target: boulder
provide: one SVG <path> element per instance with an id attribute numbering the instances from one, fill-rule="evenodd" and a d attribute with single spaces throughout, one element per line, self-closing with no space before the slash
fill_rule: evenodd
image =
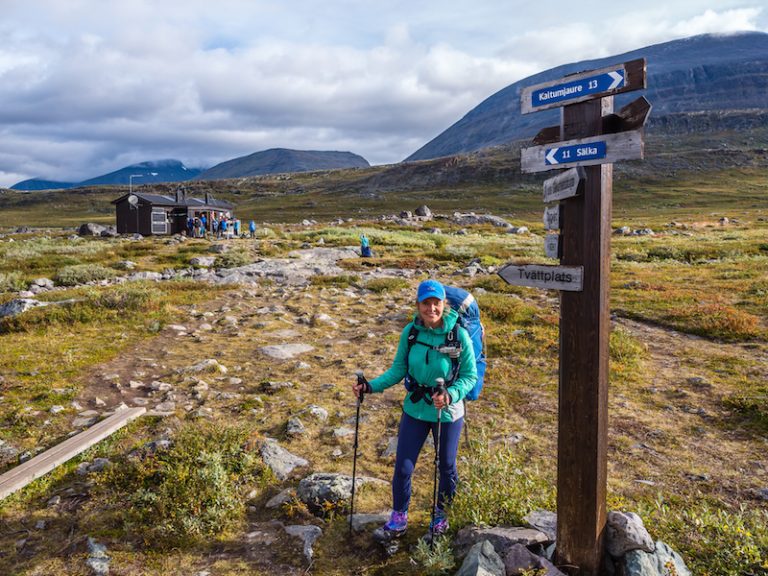
<path id="1" fill-rule="evenodd" d="M 670 565 L 674 566 L 676 576 L 691 576 L 691 572 L 686 566 L 682 557 L 668 545 L 659 539 L 655 544 L 657 564 L 657 568 L 660 574 L 665 575 L 670 571 L 668 567 Z"/>
<path id="2" fill-rule="evenodd" d="M 483 528 L 475 526 L 468 526 L 461 529 L 454 538 L 453 547 L 458 558 L 464 556 L 471 547 L 484 540 L 490 541 L 501 556 L 505 555 L 507 550 L 516 543 L 528 546 L 550 542 L 548 536 L 544 533 L 536 529 L 520 527 L 493 527 Z"/>
<path id="3" fill-rule="evenodd" d="M 279 360 L 284 360 L 291 359 L 300 354 L 314 350 L 313 346 L 306 344 L 294 343 L 296 344 L 270 345 L 259 348 L 260 352 L 271 358 Z"/>
<path id="4" fill-rule="evenodd" d="M 319 526 L 309 525 L 304 526 L 300 525 L 293 525 L 291 526 L 286 526 L 285 531 L 290 535 L 301 539 L 303 543 L 303 553 L 308 563 L 311 563 L 314 555 L 314 552 L 312 547 L 315 542 L 322 534 L 322 530 Z"/>
<path id="5" fill-rule="evenodd" d="M 507 550 L 503 560 L 507 576 L 517 576 L 521 575 L 525 572 L 535 571 L 538 576 L 564 576 L 563 572 L 559 570 L 548 560 L 533 553 L 521 544 L 515 544 Z"/>
<path id="6" fill-rule="evenodd" d="M 292 488 L 286 488 L 270 499 L 265 505 L 266 508 L 271 509 L 278 508 L 284 504 L 291 501 L 295 495 L 295 490 Z"/>
<path id="7" fill-rule="evenodd" d="M 30 298 L 18 298 L 10 301 L 4 304 L 0 305 L 0 318 L 4 317 L 15 316 L 35 307 L 39 307 L 48 305 L 48 302 L 43 302 Z"/>
<path id="8" fill-rule="evenodd" d="M 415 210 L 415 215 L 420 217 L 431 218 L 432 218 L 433 215 L 431 211 L 426 205 L 422 205 Z"/>
<path id="9" fill-rule="evenodd" d="M 153 281 L 159 281 L 163 279 L 163 274 L 158 272 L 148 271 L 144 271 L 140 272 L 137 272 L 129 275 L 127 280 L 134 281 L 148 280 Z"/>
<path id="10" fill-rule="evenodd" d="M 366 527 L 372 524 L 382 525 L 388 521 L 390 516 L 389 513 L 367 514 L 356 513 L 352 517 L 352 530 L 355 532 L 363 531 Z M 349 520 L 349 516 L 347 516 L 347 521 Z"/>
<path id="11" fill-rule="evenodd" d="M 1 440 L 0 441 L 0 466 L 3 466 L 11 462 L 15 461 L 18 457 L 20 451 L 13 446 Z"/>
<path id="12" fill-rule="evenodd" d="M 506 572 L 504 563 L 495 550 L 493 545 L 486 539 L 472 546 L 463 562 L 461 567 L 455 576 L 505 576 Z"/>
<path id="13" fill-rule="evenodd" d="M 531 528 L 541 531 L 548 537 L 549 541 L 556 541 L 557 525 L 557 514 L 553 512 L 544 510 L 536 510 L 527 514 L 523 519 L 526 524 Z"/>
<path id="14" fill-rule="evenodd" d="M 109 568 L 110 558 L 107 553 L 107 549 L 105 545 L 100 544 L 92 538 L 88 536 L 87 545 L 89 555 L 86 561 L 86 563 L 91 570 L 94 576 L 107 576 L 109 573 Z"/>
<path id="15" fill-rule="evenodd" d="M 99 233 L 100 237 L 104 237 L 111 238 L 118 237 L 119 235 L 116 230 L 112 227 L 108 227 L 103 230 Z"/>
<path id="16" fill-rule="evenodd" d="M 78 232 L 78 236 L 100 236 L 102 231 L 106 230 L 106 227 L 102 225 L 93 223 L 84 223 L 79 227 Z"/>
<path id="17" fill-rule="evenodd" d="M 348 475 L 336 473 L 321 473 L 314 473 L 300 481 L 297 492 L 299 499 L 303 502 L 315 513 L 323 513 L 326 509 L 324 504 L 336 504 L 351 498 L 352 477 Z M 370 477 L 358 476 L 355 481 L 356 488 L 367 483 L 376 483 L 389 484 L 384 481 Z"/>
<path id="18" fill-rule="evenodd" d="M 306 428 L 302 421 L 297 417 L 292 417 L 288 419 L 286 430 L 286 434 L 289 436 L 294 436 L 301 435 L 306 433 Z"/>
<path id="19" fill-rule="evenodd" d="M 216 259 L 216 256 L 198 256 L 190 259 L 190 265 L 196 267 L 200 267 L 207 268 L 213 266 Z"/>
<path id="20" fill-rule="evenodd" d="M 645 528 L 642 520 L 638 515 L 631 512 L 624 512 L 612 511 L 607 514 L 607 538 L 606 543 L 607 551 L 615 558 L 619 558 L 632 550 L 642 550 L 650 553 L 655 551 L 654 542 Z"/>
<path id="21" fill-rule="evenodd" d="M 260 453 L 264 462 L 272 471 L 275 476 L 281 481 L 286 480 L 295 468 L 306 466 L 310 463 L 304 459 L 289 452 L 280 446 L 276 440 L 267 438 L 262 445 Z"/>

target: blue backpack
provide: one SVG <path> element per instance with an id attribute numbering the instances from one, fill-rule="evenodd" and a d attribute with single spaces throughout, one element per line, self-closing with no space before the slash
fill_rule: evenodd
<path id="1" fill-rule="evenodd" d="M 459 316 L 458 322 L 446 337 L 445 347 L 452 347 L 454 342 L 458 342 L 458 325 L 466 329 L 472 341 L 475 358 L 477 374 L 477 380 L 474 386 L 464 398 L 473 402 L 479 397 L 484 383 L 484 376 L 487 364 L 484 349 L 484 330 L 480 318 L 480 309 L 472 294 L 458 287 L 444 286 L 446 294 L 446 299 L 451 308 L 457 311 Z M 406 355 L 406 371 L 405 386 L 410 392 L 416 387 L 408 375 L 408 359 L 411 347 L 417 343 L 418 332 L 415 327 L 411 327 L 408 338 L 408 349 Z M 458 375 L 458 357 L 452 357 L 452 372 L 445 385 L 450 386 Z"/>

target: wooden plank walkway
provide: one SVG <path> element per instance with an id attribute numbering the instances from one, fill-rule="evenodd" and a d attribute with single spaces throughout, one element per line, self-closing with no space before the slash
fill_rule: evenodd
<path id="1" fill-rule="evenodd" d="M 4 498 L 86 450 L 146 412 L 146 407 L 137 407 L 120 410 L 80 433 L 55 446 L 0 476 L 0 501 Z"/>

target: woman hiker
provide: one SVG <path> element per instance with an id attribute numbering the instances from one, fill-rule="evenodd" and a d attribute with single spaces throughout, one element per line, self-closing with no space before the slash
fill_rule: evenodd
<path id="1" fill-rule="evenodd" d="M 396 459 L 392 482 L 393 508 L 389 521 L 374 532 L 374 538 L 385 541 L 403 534 L 406 530 L 411 491 L 411 479 L 419 454 L 431 430 L 434 444 L 437 435 L 437 414 L 441 409 L 441 424 L 439 454 L 439 484 L 436 514 L 430 525 L 430 535 L 441 534 L 449 528 L 444 509 L 454 495 L 458 478 L 456 460 L 464 412 L 463 398 L 474 386 L 477 376 L 475 360 L 470 336 L 464 328 L 458 327 L 458 342 L 450 346 L 447 340 L 458 320 L 458 313 L 446 306 L 444 286 L 434 280 L 426 280 L 419 285 L 417 292 L 417 313 L 401 334 L 397 351 L 391 367 L 380 376 L 368 382 L 352 385 L 355 396 L 364 388 L 364 392 L 381 392 L 404 379 L 407 392 L 400 421 Z M 459 347 L 457 373 L 452 379 L 455 364 L 445 349 L 451 347 L 455 350 Z M 437 378 L 445 379 L 446 391 L 441 393 L 436 388 Z"/>

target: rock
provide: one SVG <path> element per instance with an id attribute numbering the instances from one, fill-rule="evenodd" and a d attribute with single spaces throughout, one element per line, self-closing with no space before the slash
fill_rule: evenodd
<path id="1" fill-rule="evenodd" d="M 407 211 L 402 211 L 399 213 L 399 217 L 403 219 L 409 219 L 413 217 L 413 215 L 411 211 L 409 211 L 405 210 Z"/>
<path id="2" fill-rule="evenodd" d="M 275 345 L 265 346 L 257 349 L 262 353 L 271 358 L 282 360 L 291 359 L 300 354 L 314 350 L 313 346 L 306 344 L 285 344 L 281 345 Z"/>
<path id="3" fill-rule="evenodd" d="M 459 557 L 463 556 L 474 545 L 483 540 L 489 540 L 501 556 L 505 555 L 507 550 L 514 544 L 522 544 L 526 546 L 546 543 L 550 541 L 546 534 L 536 529 L 519 527 L 494 527 L 482 528 L 475 526 L 467 526 L 458 531 L 454 539 L 453 545 L 455 553 Z"/>
<path id="4" fill-rule="evenodd" d="M 229 246 L 225 244 L 214 244 L 209 247 L 208 251 L 215 254 L 221 254 L 226 252 L 229 250 Z"/>
<path id="5" fill-rule="evenodd" d="M 4 304 L 0 305 L 0 318 L 5 317 L 15 316 L 35 307 L 39 307 L 48 305 L 48 303 L 29 298 L 19 298 L 10 301 Z"/>
<path id="6" fill-rule="evenodd" d="M 431 211 L 426 205 L 422 205 L 417 208 L 414 213 L 417 216 L 427 218 L 432 218 L 433 215 Z"/>
<path id="7" fill-rule="evenodd" d="M 17 448 L 1 440 L 0 441 L 0 466 L 5 465 L 17 459 L 20 452 Z"/>
<path id="8" fill-rule="evenodd" d="M 668 567 L 671 564 L 674 568 L 676 576 L 691 576 L 691 572 L 686 566 L 682 557 L 668 545 L 659 539 L 655 544 L 657 563 L 657 569 L 662 576 L 671 572 Z"/>
<path id="9" fill-rule="evenodd" d="M 639 236 L 654 235 L 654 231 L 652 229 L 648 228 L 644 228 L 642 229 L 634 230 L 633 235 Z"/>
<path id="10" fill-rule="evenodd" d="M 53 405 L 48 411 L 52 414 L 57 414 L 65 410 L 64 406 L 58 405 Z"/>
<path id="11" fill-rule="evenodd" d="M 472 546 L 463 562 L 461 567 L 455 576 L 505 576 L 505 568 L 504 563 L 497 553 L 492 544 L 488 540 L 484 540 Z"/>
<path id="12" fill-rule="evenodd" d="M 355 532 L 359 532 L 365 529 L 365 527 L 372 524 L 381 525 L 388 521 L 390 516 L 389 513 L 367 514 L 363 514 L 357 513 L 352 516 L 352 530 Z M 347 516 L 347 521 L 349 520 L 349 516 Z"/>
<path id="13" fill-rule="evenodd" d="M 272 471 L 277 478 L 282 481 L 286 480 L 294 469 L 298 467 L 308 466 L 309 462 L 302 458 L 292 454 L 283 448 L 273 439 L 266 439 L 262 445 L 260 453 L 264 462 Z"/>
<path id="14" fill-rule="evenodd" d="M 88 466 L 87 471 L 89 473 L 97 473 L 102 471 L 111 464 L 110 460 L 106 458 L 95 458 L 93 462 Z"/>
<path id="15" fill-rule="evenodd" d="M 529 231 L 528 227 L 524 226 L 516 227 L 513 226 L 507 229 L 507 234 L 525 234 L 529 233 Z"/>
<path id="16" fill-rule="evenodd" d="M 614 230 L 613 233 L 615 235 L 625 235 L 623 236 L 629 235 L 632 233 L 632 229 L 628 226 L 623 226 Z"/>
<path id="17" fill-rule="evenodd" d="M 82 428 L 89 427 L 95 423 L 99 418 L 96 416 L 88 416 L 84 417 L 80 416 L 82 417 L 75 418 L 72 423 L 72 428 Z"/>
<path id="18" fill-rule="evenodd" d="M 549 541 L 556 541 L 557 525 L 557 514 L 553 512 L 544 510 L 536 510 L 527 514 L 523 519 L 527 526 L 536 530 L 543 532 L 547 537 Z"/>
<path id="19" fill-rule="evenodd" d="M 350 436 L 355 434 L 355 431 L 352 429 L 344 427 L 340 427 L 333 430 L 333 436 L 336 438 L 341 438 Z"/>
<path id="20" fill-rule="evenodd" d="M 54 288 L 54 283 L 51 279 L 45 278 L 38 278 L 33 280 L 31 284 L 38 287 L 46 289 L 50 289 Z"/>
<path id="21" fill-rule="evenodd" d="M 186 372 L 193 372 L 197 373 L 204 372 L 218 372 L 222 374 L 227 374 L 228 370 L 225 366 L 221 365 L 217 360 L 213 359 L 206 359 L 194 365 L 189 367 L 184 370 Z"/>
<path id="22" fill-rule="evenodd" d="M 320 473 L 312 474 L 300 481 L 297 492 L 299 499 L 307 505 L 312 512 L 321 514 L 326 510 L 325 503 L 335 504 L 351 498 L 352 477 L 347 475 L 335 473 Z M 387 482 L 373 478 L 361 476 L 356 478 L 356 487 L 368 483 L 379 483 L 388 484 Z"/>
<path id="23" fill-rule="evenodd" d="M 381 454 L 381 458 L 387 458 L 392 457 L 396 455 L 398 441 L 398 437 L 394 436 L 387 439 L 387 444 L 385 450 Z"/>
<path id="24" fill-rule="evenodd" d="M 463 226 L 481 224 L 490 224 L 497 227 L 510 229 L 513 228 L 509 222 L 502 218 L 497 216 L 485 214 L 465 213 L 456 212 L 453 216 L 453 221 L 458 225 Z"/>
<path id="25" fill-rule="evenodd" d="M 292 488 L 286 488 L 266 502 L 265 507 L 271 509 L 278 508 L 284 504 L 291 501 L 295 495 L 295 490 Z"/>
<path id="26" fill-rule="evenodd" d="M 606 547 L 611 556 L 618 559 L 631 550 L 642 550 L 650 553 L 655 551 L 654 542 L 644 526 L 642 519 L 636 514 L 629 512 L 610 511 L 607 515 Z"/>
<path id="27" fill-rule="evenodd" d="M 112 227 L 107 227 L 107 228 L 101 231 L 99 235 L 101 237 L 111 238 L 118 237 L 119 235 L 116 230 Z"/>
<path id="28" fill-rule="evenodd" d="M 310 325 L 314 327 L 322 326 L 337 327 L 338 325 L 328 314 L 322 313 L 316 313 L 311 317 Z"/>
<path id="29" fill-rule="evenodd" d="M 213 266 L 216 259 L 215 256 L 198 256 L 190 259 L 190 265 L 194 267 L 199 267 L 208 268 Z"/>
<path id="30" fill-rule="evenodd" d="M 92 223 L 84 223 L 79 227 L 78 232 L 78 236 L 100 236 L 102 231 L 106 230 L 106 227 L 98 224 Z"/>
<path id="31" fill-rule="evenodd" d="M 171 401 L 165 401 L 157 404 L 152 412 L 158 415 L 162 415 L 171 414 L 175 411 L 176 407 L 175 402 Z"/>
<path id="32" fill-rule="evenodd" d="M 89 556 L 86 562 L 92 572 L 96 576 L 105 576 L 109 574 L 109 565 L 110 559 L 107 553 L 107 548 L 103 545 L 98 543 L 92 538 L 88 536 L 87 544 Z"/>
<path id="33" fill-rule="evenodd" d="M 128 260 L 124 260 L 119 262 L 114 266 L 117 268 L 123 270 L 132 270 L 136 268 L 136 263 L 132 261 Z"/>
<path id="34" fill-rule="evenodd" d="M 312 404 L 305 409 L 302 413 L 306 413 L 307 412 L 313 416 L 313 417 L 322 422 L 326 422 L 329 416 L 328 412 L 325 408 Z"/>
<path id="35" fill-rule="evenodd" d="M 306 428 L 302 421 L 297 417 L 290 417 L 287 423 L 286 432 L 289 436 L 294 436 L 303 434 L 306 432 Z"/>
<path id="36" fill-rule="evenodd" d="M 159 281 L 163 279 L 163 274 L 158 272 L 146 271 L 138 272 L 131 274 L 126 278 L 131 281 L 140 281 L 144 280 L 153 281 Z"/>
<path id="37" fill-rule="evenodd" d="M 285 526 L 285 531 L 290 535 L 299 538 L 303 541 L 303 552 L 308 563 L 311 563 L 313 558 L 314 552 L 312 547 L 315 542 L 322 534 L 322 530 L 319 526 L 309 525 L 306 526 L 298 525 Z"/>
<path id="38" fill-rule="evenodd" d="M 521 544 L 515 544 L 507 550 L 503 560 L 507 576 L 518 576 L 522 574 L 526 571 L 530 572 L 533 571 L 539 576 L 564 576 L 563 572 L 559 570 L 548 560 L 533 553 Z"/>

